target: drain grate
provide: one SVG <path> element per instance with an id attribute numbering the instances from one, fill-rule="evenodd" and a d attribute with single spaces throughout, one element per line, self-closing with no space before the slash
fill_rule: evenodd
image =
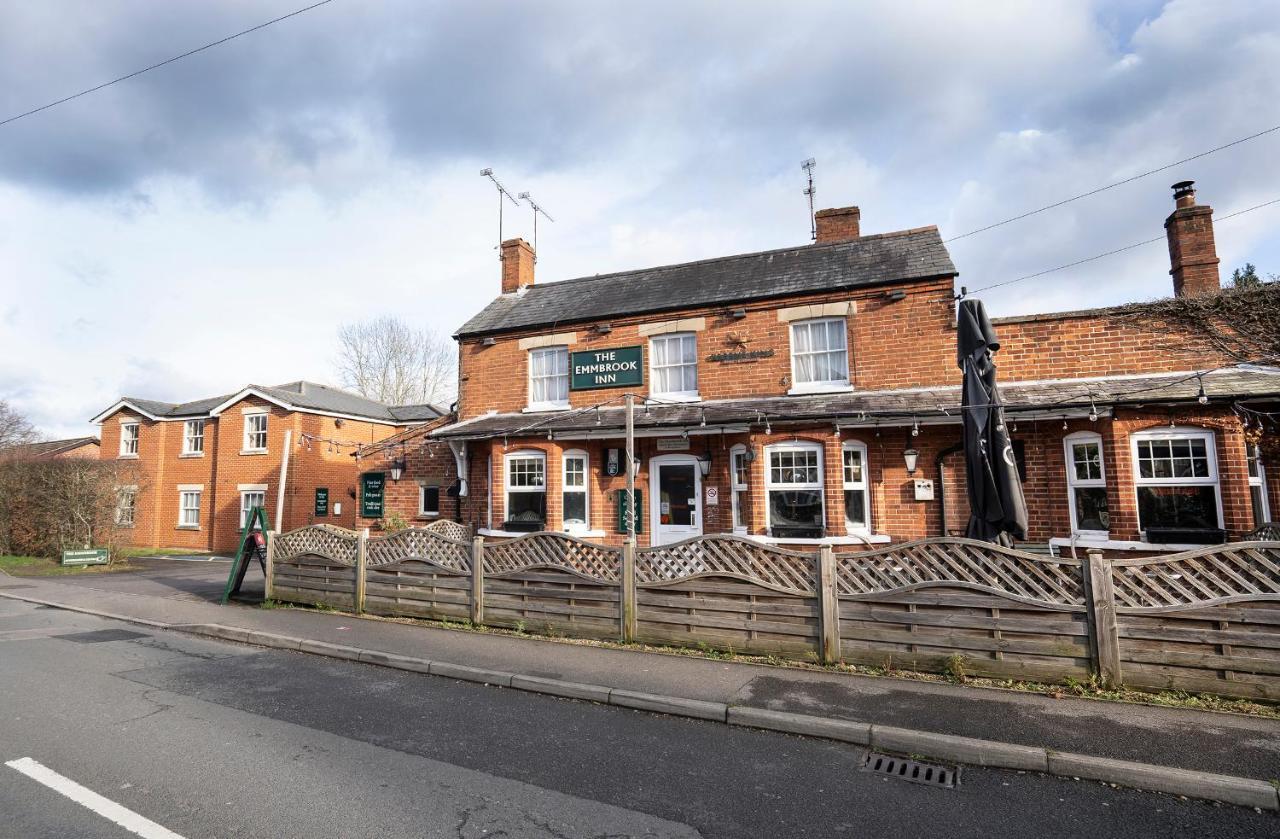
<path id="1" fill-rule="evenodd" d="M 876 753 L 869 753 L 863 767 L 865 771 L 870 771 L 912 782 L 946 788 L 955 788 L 958 778 L 958 769 L 934 764 L 926 763 L 911 759 Z"/>
<path id="2" fill-rule="evenodd" d="M 101 630 L 51 636 L 54 638 L 79 643 L 97 643 L 124 640 L 130 640 L 148 637 L 145 633 L 141 633 L 119 629 L 105 629 Z"/>

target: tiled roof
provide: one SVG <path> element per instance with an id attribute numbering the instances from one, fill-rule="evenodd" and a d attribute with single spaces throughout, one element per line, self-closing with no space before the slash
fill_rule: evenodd
<path id="1" fill-rule="evenodd" d="M 958 416 L 961 394 L 958 386 L 732 400 L 638 407 L 635 413 L 636 430 L 668 427 L 693 429 L 705 418 L 708 425 L 783 423 L 799 421 L 855 423 L 909 424 L 916 418 L 926 420 Z M 1196 401 L 1200 385 L 1194 373 L 1173 373 L 1118 377 L 1001 384 L 1001 395 L 1009 414 L 1078 410 L 1086 408 Z M 623 428 L 624 410 L 615 403 L 601 408 L 598 418 L 595 410 L 565 412 L 561 414 L 488 414 L 438 429 L 432 436 L 440 438 L 489 438 L 518 433 L 615 431 Z M 1244 366 L 1204 373 L 1205 394 L 1215 403 L 1241 398 L 1280 398 L 1280 370 Z"/>
<path id="2" fill-rule="evenodd" d="M 843 289 L 896 281 L 956 275 L 956 270 L 935 226 L 867 236 L 848 242 L 797 247 L 534 285 L 520 293 L 501 295 L 459 329 L 457 337 L 572 322 Z"/>
<path id="3" fill-rule="evenodd" d="M 6 456 L 21 458 L 35 458 L 52 457 L 86 445 L 99 445 L 99 438 L 91 436 L 75 438 L 40 442 L 14 446 L 4 450 Z"/>
<path id="4" fill-rule="evenodd" d="M 294 407 L 325 413 L 362 417 L 389 422 L 419 422 L 442 416 L 443 412 L 431 404 L 390 406 L 351 392 L 312 382 L 295 381 L 274 386 L 250 385 L 246 387 Z M 124 396 L 124 401 L 153 416 L 168 419 L 206 416 L 215 408 L 237 394 L 228 394 L 182 403 L 169 403 Z"/>

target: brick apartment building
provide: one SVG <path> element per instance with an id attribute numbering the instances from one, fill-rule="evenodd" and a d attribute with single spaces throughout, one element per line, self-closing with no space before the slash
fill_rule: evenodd
<path id="1" fill-rule="evenodd" d="M 120 488 L 117 522 L 132 531 L 132 546 L 223 551 L 235 550 L 247 511 L 254 505 L 265 507 L 271 527 L 289 529 L 320 522 L 353 528 L 356 522 L 357 470 L 353 450 L 440 417 L 440 411 L 431 405 L 388 406 L 348 392 L 301 380 L 272 387 L 249 385 L 236 393 L 177 404 L 125 397 L 91 420 L 101 426 L 101 457 L 136 464 L 137 484 Z"/>
<path id="2" fill-rule="evenodd" d="M 863 236 L 858 207 L 819 211 L 815 244 L 535 285 L 533 251 L 522 239 L 504 242 L 500 296 L 458 330 L 460 393 L 455 416 L 362 450 L 363 464 L 379 478 L 390 470 L 386 507 L 409 518 L 454 517 L 492 538 L 545 529 L 616 543 L 623 538 L 623 394 L 635 394 L 639 542 L 670 542 L 704 533 L 735 533 L 783 545 L 879 543 L 963 532 L 967 518 L 955 328 L 954 267 L 936 226 Z M 1238 413 L 1242 406 L 1274 411 L 1280 395 L 1280 369 L 1235 363 L 1189 341 L 1170 341 L 1165 327 L 1112 308 L 996 319 L 1001 348 L 995 357 L 1031 515 L 1030 543 L 1157 551 L 1243 534 L 1275 516 L 1280 467 L 1269 474 Z M 1175 186 L 1175 209 L 1165 222 L 1175 295 L 1216 295 L 1220 291 L 1211 208 L 1197 204 L 1189 182 Z"/>

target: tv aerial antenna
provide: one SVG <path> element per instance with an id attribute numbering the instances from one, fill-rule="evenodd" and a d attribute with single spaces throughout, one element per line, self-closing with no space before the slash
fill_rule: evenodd
<path id="1" fill-rule="evenodd" d="M 537 239 L 538 217 L 539 213 L 549 221 L 554 222 L 554 218 L 549 215 L 545 210 L 532 199 L 530 192 L 525 191 L 518 194 L 518 198 L 526 201 L 532 209 L 533 213 L 533 240 L 534 260 L 536 263 L 537 255 Z"/>
<path id="2" fill-rule="evenodd" d="M 518 202 L 499 180 L 495 177 L 491 168 L 485 168 L 480 171 L 481 175 L 489 178 L 496 187 L 499 195 L 498 202 L 499 213 L 498 214 L 498 243 L 496 247 L 498 251 L 499 259 L 502 260 L 502 254 L 501 247 L 503 239 L 503 198 L 510 200 L 513 205 L 519 207 Z"/>
<path id="3" fill-rule="evenodd" d="M 814 184 L 813 171 L 816 165 L 816 160 L 813 158 L 808 158 L 802 162 L 801 166 L 807 175 L 807 187 L 803 190 L 803 194 L 807 196 L 809 207 L 809 216 L 811 224 L 811 240 L 816 241 L 816 223 L 814 207 L 814 197 L 816 192 Z"/>

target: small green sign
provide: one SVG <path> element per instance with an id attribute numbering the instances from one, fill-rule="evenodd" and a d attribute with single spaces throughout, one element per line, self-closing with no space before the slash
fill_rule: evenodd
<path id="1" fill-rule="evenodd" d="M 323 517 L 328 516 L 329 510 L 329 492 L 328 488 L 320 487 L 315 488 L 314 513 L 315 517 Z"/>
<path id="2" fill-rule="evenodd" d="M 640 346 L 575 352 L 571 354 L 570 367 L 570 389 L 575 391 L 641 385 L 643 381 L 643 352 Z"/>
<path id="3" fill-rule="evenodd" d="M 361 516 L 367 518 L 382 518 L 384 511 L 383 501 L 385 484 L 384 473 L 378 472 L 371 472 L 360 475 L 360 490 Z"/>
<path id="4" fill-rule="evenodd" d="M 617 533 L 627 534 L 627 493 L 625 489 L 617 490 L 617 508 L 618 512 Z M 638 487 L 634 492 L 636 503 L 635 534 L 643 533 L 643 503 L 642 492 Z"/>
<path id="5" fill-rule="evenodd" d="M 108 564 L 109 560 L 109 553 L 107 549 L 96 549 L 74 550 L 64 551 L 61 556 L 61 565 L 70 566 Z"/>

